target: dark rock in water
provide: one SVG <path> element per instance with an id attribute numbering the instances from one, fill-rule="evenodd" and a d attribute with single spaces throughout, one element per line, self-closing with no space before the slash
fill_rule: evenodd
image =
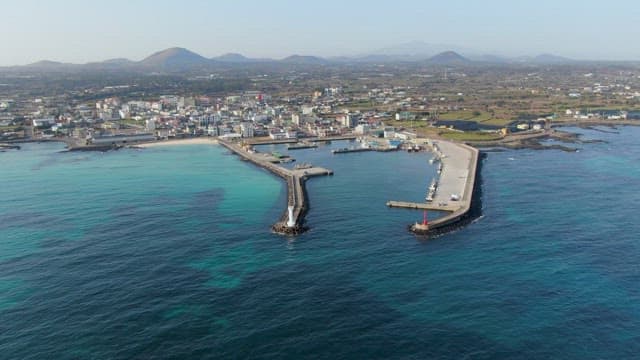
<path id="1" fill-rule="evenodd" d="M 0 144 L 0 151 L 13 150 L 20 150 L 21 148 L 20 146 L 16 145 Z"/>
<path id="2" fill-rule="evenodd" d="M 299 235 L 307 231 L 308 227 L 297 225 L 291 228 L 286 226 L 286 224 L 280 222 L 273 225 L 272 229 L 275 233 L 283 235 L 289 235 L 293 236 L 295 235 Z"/>
<path id="3" fill-rule="evenodd" d="M 67 151 L 74 152 L 92 151 L 105 152 L 109 151 L 122 149 L 124 146 L 114 145 L 89 145 L 87 146 L 82 146 L 69 148 Z"/>

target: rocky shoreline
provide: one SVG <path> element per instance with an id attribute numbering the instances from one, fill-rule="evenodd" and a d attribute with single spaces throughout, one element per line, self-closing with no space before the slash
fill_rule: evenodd
<path id="1" fill-rule="evenodd" d="M 602 140 L 582 140 L 580 134 L 552 129 L 543 131 L 537 134 L 532 134 L 525 136 L 516 136 L 494 141 L 472 142 L 465 142 L 469 145 L 479 148 L 497 148 L 514 149 L 551 150 L 559 150 L 569 152 L 575 152 L 579 150 L 578 148 L 560 144 L 544 144 L 543 141 L 550 140 L 554 140 L 566 144 L 575 144 L 602 143 Z"/>

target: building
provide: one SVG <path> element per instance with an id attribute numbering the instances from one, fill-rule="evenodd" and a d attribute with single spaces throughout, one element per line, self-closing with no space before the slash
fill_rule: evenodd
<path id="1" fill-rule="evenodd" d="M 39 119 L 33 119 L 32 122 L 33 126 L 36 127 L 47 127 L 52 125 L 55 124 L 55 119 L 53 118 L 43 118 Z"/>
<path id="2" fill-rule="evenodd" d="M 279 130 L 272 130 L 269 135 L 271 139 L 276 140 L 283 140 L 288 138 L 287 133 L 283 131 Z"/>
<path id="3" fill-rule="evenodd" d="M 407 140 L 411 140 L 417 138 L 417 134 L 413 132 L 407 131 L 402 131 L 400 132 L 396 132 L 396 134 L 395 134 L 398 139 Z"/>
<path id="4" fill-rule="evenodd" d="M 222 135 L 219 137 L 224 140 L 239 140 L 242 136 L 241 134 L 233 133 L 230 133 Z"/>
<path id="5" fill-rule="evenodd" d="M 206 132 L 208 136 L 214 136 L 214 137 L 219 135 L 219 131 L 217 126 L 215 125 L 210 125 L 206 127 Z"/>
<path id="6" fill-rule="evenodd" d="M 391 138 L 395 138 L 395 129 L 392 127 L 387 126 L 387 127 L 384 128 L 383 133 L 384 138 L 388 139 Z"/>
<path id="7" fill-rule="evenodd" d="M 305 115 L 312 115 L 313 113 L 314 107 L 312 106 L 307 105 L 303 105 L 302 108 L 302 114 Z"/>
<path id="8" fill-rule="evenodd" d="M 350 113 L 346 115 L 346 123 L 342 125 L 344 125 L 346 127 L 352 128 L 356 126 L 358 122 L 361 118 L 361 114 L 357 113 Z"/>
<path id="9" fill-rule="evenodd" d="M 241 125 L 241 134 L 243 138 L 250 138 L 254 137 L 254 127 L 252 123 L 247 122 L 243 122 Z"/>
<path id="10" fill-rule="evenodd" d="M 151 131 L 151 132 L 155 131 L 156 127 L 156 123 L 154 119 L 149 119 L 145 121 L 145 126 L 147 131 Z"/>
<path id="11" fill-rule="evenodd" d="M 300 115 L 296 113 L 294 113 L 291 115 L 291 119 L 292 123 L 296 125 L 296 126 L 300 126 Z"/>
<path id="12" fill-rule="evenodd" d="M 368 134 L 371 129 L 371 128 L 369 124 L 360 124 L 355 127 L 355 133 L 359 135 L 364 135 Z"/>
<path id="13" fill-rule="evenodd" d="M 415 120 L 415 115 L 409 112 L 398 112 L 400 113 L 396 113 L 395 118 L 398 121 L 404 121 Z"/>

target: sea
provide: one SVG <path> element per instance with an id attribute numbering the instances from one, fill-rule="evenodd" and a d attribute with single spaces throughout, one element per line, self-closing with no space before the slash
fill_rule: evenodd
<path id="1" fill-rule="evenodd" d="M 68 152 L 58 143 L 26 143 L 21 149 L 0 153 L 0 359 L 637 359 L 640 355 L 640 172 L 640 127 L 568 129 L 582 134 L 583 143 L 573 144 L 578 152 L 524 150 L 488 151 L 480 172 L 482 217 L 456 231 L 430 239 L 413 236 L 406 226 L 423 218 L 420 211 L 386 208 L 387 200 L 422 201 L 434 172 L 429 153 L 374 153 L 332 154 L 329 149 L 354 146 L 358 143 L 336 142 L 310 149 L 287 152 L 300 161 L 333 169 L 336 175 L 311 179 L 306 183 L 311 207 L 305 220 L 310 230 L 297 238 L 273 234 L 269 228 L 285 211 L 286 187 L 282 180 L 215 145 L 183 145 L 103 152 Z M 264 146 L 261 151 L 288 151 L 282 146 Z"/>

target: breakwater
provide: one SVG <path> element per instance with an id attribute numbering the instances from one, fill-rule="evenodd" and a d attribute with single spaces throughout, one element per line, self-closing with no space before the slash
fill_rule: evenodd
<path id="1" fill-rule="evenodd" d="M 410 230 L 416 234 L 429 236 L 443 233 L 465 224 L 467 219 L 473 212 L 474 196 L 477 189 L 476 184 L 479 162 L 479 150 L 469 145 L 447 141 L 437 141 L 439 142 L 430 144 L 433 151 L 440 161 L 438 168 L 439 179 L 434 179 L 424 202 L 389 201 L 386 206 L 413 209 L 444 211 L 449 213 L 426 224 L 416 223 L 409 226 Z"/>
<path id="2" fill-rule="evenodd" d="M 416 224 L 412 224 L 408 226 L 409 230 L 417 235 L 429 238 L 445 234 L 459 229 L 471 223 L 482 215 L 482 177 L 481 172 L 483 159 L 488 155 L 485 153 L 481 152 L 477 163 L 471 199 L 468 209 L 450 214 L 442 218 L 436 219 L 430 223 L 427 229 L 416 228 Z"/>
<path id="3" fill-rule="evenodd" d="M 460 206 L 456 210 L 447 209 L 450 213 L 440 218 L 433 220 L 426 225 L 418 223 L 413 224 L 409 226 L 410 230 L 417 235 L 426 236 L 430 237 L 440 235 L 457 229 L 469 223 L 481 215 L 481 181 L 480 174 L 482 159 L 485 155 L 480 153 L 479 150 L 464 144 L 455 144 L 471 152 L 471 157 L 468 163 L 468 173 L 464 182 L 464 193 L 459 202 Z"/>
<path id="4" fill-rule="evenodd" d="M 332 171 L 324 168 L 311 166 L 299 169 L 290 170 L 277 165 L 271 162 L 267 154 L 257 153 L 244 148 L 238 144 L 225 141 L 218 141 L 222 146 L 246 160 L 269 171 L 275 175 L 284 179 L 287 184 L 287 208 L 279 220 L 272 226 L 272 230 L 277 233 L 285 235 L 297 235 L 302 233 L 308 229 L 304 222 L 304 218 L 308 209 L 308 200 L 305 183 L 309 177 L 320 176 L 333 175 Z"/>

